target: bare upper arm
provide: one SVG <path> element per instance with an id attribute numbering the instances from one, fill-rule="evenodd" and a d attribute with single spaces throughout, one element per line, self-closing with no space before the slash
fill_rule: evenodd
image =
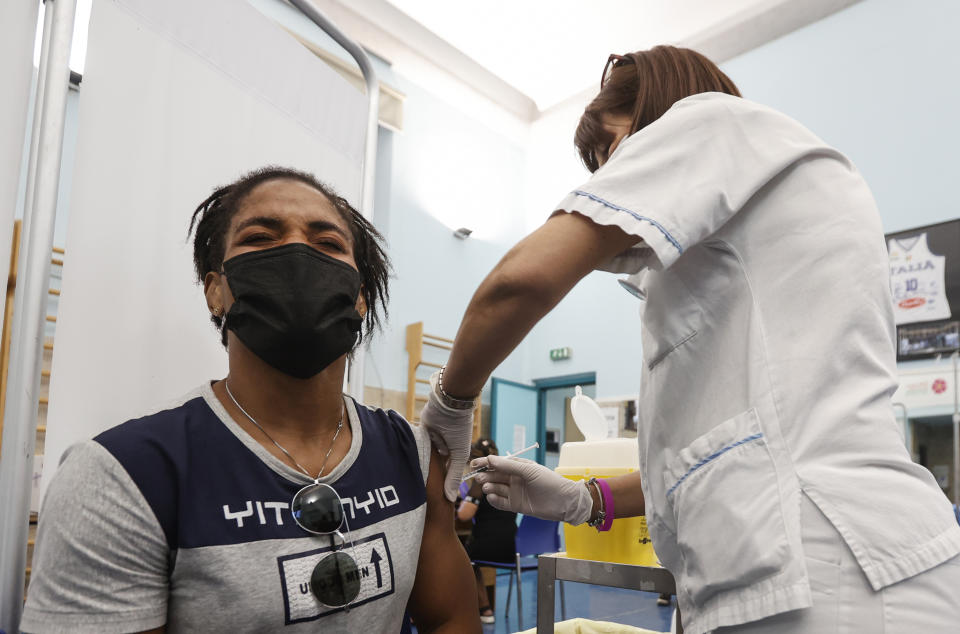
<path id="1" fill-rule="evenodd" d="M 445 526 L 449 522 L 451 530 L 453 530 L 453 503 L 448 500 L 444 494 L 443 486 L 446 469 L 445 458 L 438 453 L 435 448 L 431 448 L 430 464 L 426 487 L 427 515 L 427 523 L 438 521 Z"/>
<path id="2" fill-rule="evenodd" d="M 416 578 L 409 605 L 419 632 L 480 632 L 479 615 L 477 609 L 464 609 L 476 607 L 476 593 L 474 577 L 469 560 L 455 533 L 453 504 L 444 496 L 443 485 L 445 470 L 444 459 L 432 449 L 429 472 L 426 485 L 427 503 L 426 515 Z"/>

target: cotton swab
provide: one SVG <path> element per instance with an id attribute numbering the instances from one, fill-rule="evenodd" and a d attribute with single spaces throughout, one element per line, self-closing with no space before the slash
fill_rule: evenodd
<path id="1" fill-rule="evenodd" d="M 539 447 L 539 443 L 536 442 L 529 446 L 516 452 L 509 453 L 503 458 L 508 459 L 512 459 Z M 482 467 L 470 473 L 463 477 L 462 482 L 469 480 L 478 474 L 490 470 L 489 466 Z"/>

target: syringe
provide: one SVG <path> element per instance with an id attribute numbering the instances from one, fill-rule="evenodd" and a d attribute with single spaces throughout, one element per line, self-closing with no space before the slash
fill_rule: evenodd
<path id="1" fill-rule="evenodd" d="M 517 457 L 531 450 L 539 448 L 540 444 L 536 442 L 525 448 L 515 452 L 507 454 L 504 458 L 509 459 Z M 472 478 L 478 474 L 490 470 L 489 466 L 485 467 L 482 467 L 470 473 L 463 477 L 462 482 Z"/>

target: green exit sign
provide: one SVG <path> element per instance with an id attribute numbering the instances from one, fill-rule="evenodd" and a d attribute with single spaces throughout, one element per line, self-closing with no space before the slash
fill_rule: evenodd
<path id="1" fill-rule="evenodd" d="M 550 359 L 555 361 L 569 359 L 571 356 L 572 352 L 571 348 L 567 347 L 552 349 L 549 351 Z"/>

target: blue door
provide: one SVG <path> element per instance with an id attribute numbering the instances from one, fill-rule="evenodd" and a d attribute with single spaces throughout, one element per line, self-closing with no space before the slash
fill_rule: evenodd
<path id="1" fill-rule="evenodd" d="M 541 446 L 535 453 L 531 452 L 522 456 L 542 463 L 544 450 L 538 423 L 538 387 L 497 378 L 493 378 L 491 396 L 491 435 L 498 448 L 501 455 L 517 451 L 537 442 L 541 442 Z"/>

